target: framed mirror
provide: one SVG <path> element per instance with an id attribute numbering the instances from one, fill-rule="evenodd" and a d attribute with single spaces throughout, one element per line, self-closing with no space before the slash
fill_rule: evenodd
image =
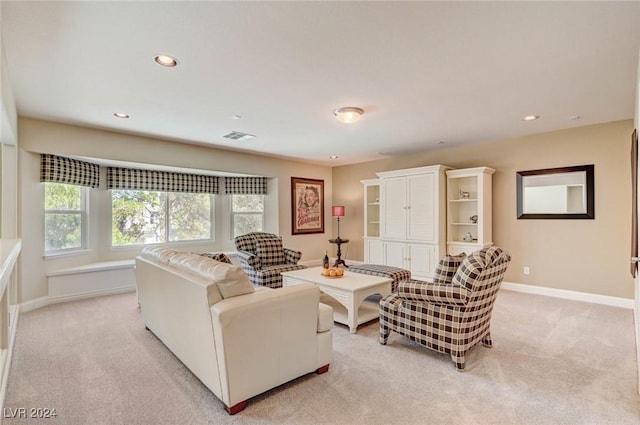
<path id="1" fill-rule="evenodd" d="M 594 219 L 594 164 L 588 165 L 536 170 L 520 171 L 516 172 L 517 184 L 517 219 Z"/>

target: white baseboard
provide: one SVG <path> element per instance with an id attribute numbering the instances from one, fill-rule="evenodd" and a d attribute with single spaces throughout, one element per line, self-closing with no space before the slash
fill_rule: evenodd
<path id="1" fill-rule="evenodd" d="M 550 288 L 503 281 L 501 285 L 501 289 L 546 296 L 584 302 L 594 303 L 623 308 L 634 309 L 634 299 L 629 299 L 581 292 Z"/>
<path id="2" fill-rule="evenodd" d="M 101 296 L 117 294 L 128 292 L 132 292 L 136 290 L 136 285 L 133 286 L 126 286 L 120 287 L 104 290 L 94 291 L 54 297 L 50 296 L 46 298 L 48 298 L 48 304 L 52 304 L 71 301 Z"/>
<path id="3" fill-rule="evenodd" d="M 52 304 L 77 300 L 101 296 L 123 293 L 128 292 L 132 292 L 136 290 L 136 286 L 124 286 L 121 287 L 105 290 L 87 292 L 55 297 L 47 296 L 43 297 L 20 304 L 20 312 L 27 312 Z"/>
<path id="4" fill-rule="evenodd" d="M 28 312 L 49 305 L 49 297 L 45 296 L 39 298 L 22 303 L 19 307 L 19 311 L 25 313 L 23 312 Z"/>

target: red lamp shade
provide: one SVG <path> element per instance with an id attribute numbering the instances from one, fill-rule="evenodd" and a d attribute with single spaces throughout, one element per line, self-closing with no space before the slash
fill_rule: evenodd
<path id="1" fill-rule="evenodd" d="M 335 217 L 341 217 L 345 216 L 345 207 L 343 206 L 332 206 L 332 216 Z"/>

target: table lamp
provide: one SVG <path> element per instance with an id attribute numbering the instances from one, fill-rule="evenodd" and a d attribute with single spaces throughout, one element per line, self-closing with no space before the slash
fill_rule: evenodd
<path id="1" fill-rule="evenodd" d="M 336 239 L 330 241 L 331 243 L 335 243 L 337 246 L 337 259 L 333 267 L 337 267 L 342 264 L 344 267 L 348 267 L 345 262 L 341 258 L 341 244 L 349 242 L 348 240 L 342 240 L 340 237 L 340 227 L 339 229 L 340 218 L 345 216 L 345 206 L 332 206 L 332 216 L 337 218 L 338 228 L 338 235 Z"/>
<path id="2" fill-rule="evenodd" d="M 340 221 L 340 217 L 344 217 L 345 215 L 345 207 L 343 206 L 332 206 L 332 215 L 333 217 L 337 217 L 338 231 L 338 235 L 336 239 L 340 241 L 340 229 L 339 225 Z"/>

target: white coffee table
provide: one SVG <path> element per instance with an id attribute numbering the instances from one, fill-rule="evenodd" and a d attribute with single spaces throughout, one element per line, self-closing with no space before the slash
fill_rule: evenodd
<path id="1" fill-rule="evenodd" d="M 346 271 L 342 277 L 338 278 L 327 277 L 322 275 L 323 267 L 314 267 L 295 271 L 283 272 L 283 286 L 292 286 L 305 283 L 312 283 L 317 285 L 322 292 L 331 297 L 323 297 L 322 302 L 329 304 L 334 308 L 334 321 L 347 325 L 352 333 L 356 333 L 358 325 L 379 318 L 379 307 L 377 303 L 365 302 L 366 298 L 372 295 L 379 294 L 383 296 L 390 294 L 392 280 L 388 278 L 373 276 Z"/>

